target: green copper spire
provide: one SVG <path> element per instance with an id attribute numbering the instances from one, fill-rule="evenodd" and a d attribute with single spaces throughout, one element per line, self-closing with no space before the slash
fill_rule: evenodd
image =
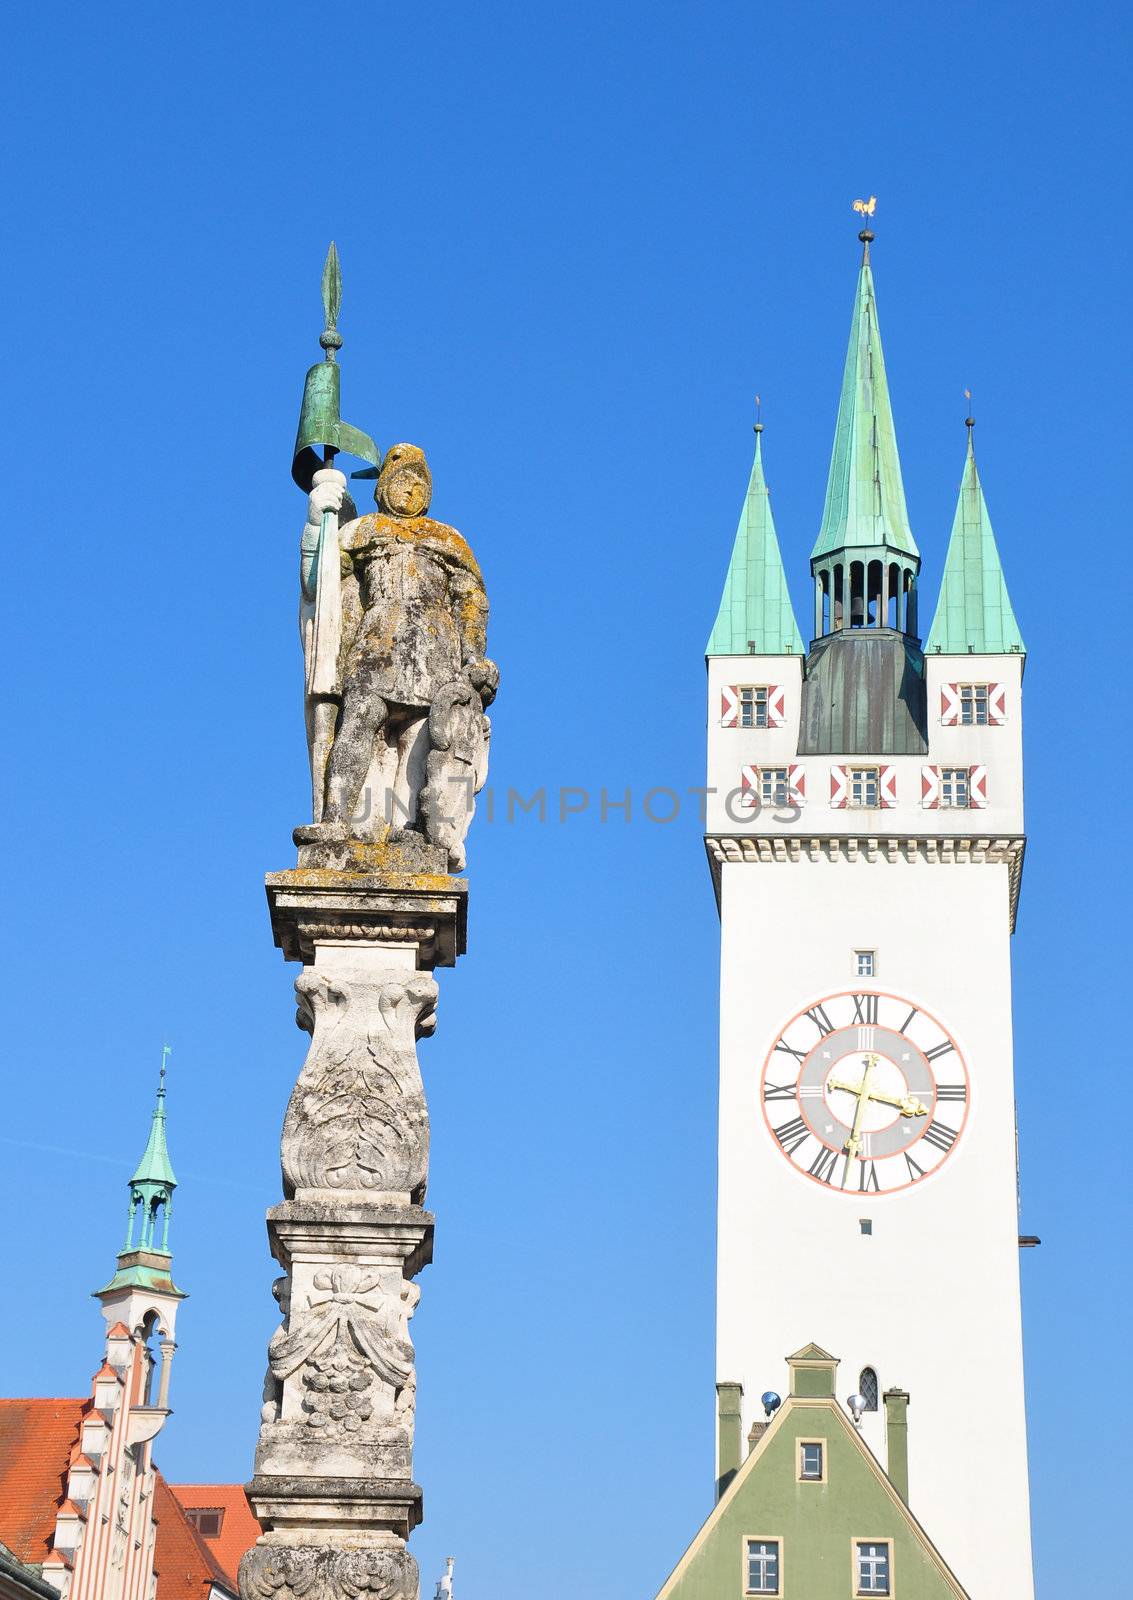
<path id="1" fill-rule="evenodd" d="M 141 1288 L 184 1297 L 173 1284 L 170 1275 L 169 1232 L 173 1191 L 177 1186 L 168 1151 L 166 1137 L 165 1084 L 166 1065 L 172 1047 L 163 1046 L 159 1084 L 146 1148 L 129 1182 L 128 1234 L 118 1256 L 116 1273 L 110 1283 L 96 1294 L 102 1297 L 126 1288 Z"/>
<path id="2" fill-rule="evenodd" d="M 176 1183 L 168 1152 L 166 1137 L 165 1086 L 166 1064 L 172 1047 L 164 1046 L 159 1076 L 159 1084 L 147 1145 L 129 1184 L 130 1192 L 128 1228 L 125 1251 L 137 1249 L 168 1253 L 168 1238 L 172 1196 Z M 158 1211 L 162 1212 L 160 1244 L 157 1241 Z M 135 1245 L 134 1234 L 140 1211 L 140 1235 Z"/>
<path id="3" fill-rule="evenodd" d="M 920 555 L 909 525 L 881 341 L 869 250 L 873 235 L 867 228 L 860 236 L 864 249 L 856 292 L 822 523 L 812 554 L 812 560 L 847 547 L 880 547 L 912 556 Z"/>
<path id="4" fill-rule="evenodd" d="M 950 654 L 1026 653 L 1009 596 L 974 454 L 973 419 L 969 418 L 967 456 L 950 538 L 938 604 L 926 644 L 926 651 Z"/>
<path id="5" fill-rule="evenodd" d="M 717 617 L 706 650 L 706 655 L 773 654 L 802 653 L 802 641 L 791 604 L 762 465 L 761 448 L 762 423 L 757 423 L 755 456 Z"/>

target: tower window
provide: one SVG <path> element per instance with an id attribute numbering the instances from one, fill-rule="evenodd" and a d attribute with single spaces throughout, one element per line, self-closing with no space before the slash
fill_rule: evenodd
<path id="1" fill-rule="evenodd" d="M 877 1375 L 875 1369 L 867 1366 L 861 1370 L 859 1378 L 858 1391 L 864 1402 L 863 1411 L 877 1412 L 879 1405 L 879 1388 Z"/>
<path id="2" fill-rule="evenodd" d="M 970 769 L 966 767 L 944 767 L 940 769 L 939 790 L 939 803 L 941 808 L 969 809 L 971 796 Z"/>
<path id="3" fill-rule="evenodd" d="M 960 684 L 959 689 L 960 711 L 959 721 L 963 725 L 987 725 L 989 721 L 989 684 Z"/>
<path id="4" fill-rule="evenodd" d="M 887 1596 L 891 1594 L 891 1541 L 866 1541 L 856 1540 L 855 1545 L 856 1585 L 854 1593 L 859 1596 L 878 1595 Z"/>
<path id="5" fill-rule="evenodd" d="M 746 1542 L 747 1587 L 745 1593 L 749 1595 L 780 1595 L 780 1540 L 749 1538 Z"/>
<path id="6" fill-rule="evenodd" d="M 767 728 L 769 724 L 769 690 L 767 686 L 739 686 L 739 726 L 743 728 Z"/>
<path id="7" fill-rule="evenodd" d="M 868 949 L 859 949 L 854 951 L 853 962 L 853 974 L 858 977 L 875 977 L 877 968 L 876 951 Z"/>
<path id="8" fill-rule="evenodd" d="M 875 809 L 880 806 L 880 775 L 878 766 L 871 767 L 852 767 L 848 769 L 848 805 L 854 808 Z"/>
<path id="9" fill-rule="evenodd" d="M 825 1482 L 824 1440 L 799 1440 L 798 1481 L 808 1481 Z"/>
<path id="10" fill-rule="evenodd" d="M 786 806 L 789 802 L 789 777 L 787 767 L 765 767 L 760 769 L 760 800 L 763 805 L 772 806 Z"/>

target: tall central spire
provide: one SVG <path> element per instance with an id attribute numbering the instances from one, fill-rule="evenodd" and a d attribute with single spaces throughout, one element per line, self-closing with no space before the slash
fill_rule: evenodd
<path id="1" fill-rule="evenodd" d="M 881 340 L 870 254 L 873 232 L 866 226 L 858 236 L 863 246 L 821 527 L 810 557 L 816 584 L 815 636 L 836 632 L 846 627 L 887 627 L 916 636 L 916 580 L 921 558 L 909 524 Z"/>
<path id="2" fill-rule="evenodd" d="M 881 340 L 869 248 L 874 236 L 868 228 L 859 235 L 863 247 L 822 522 L 811 559 L 848 547 L 881 545 L 914 557 L 920 555 L 909 524 Z"/>

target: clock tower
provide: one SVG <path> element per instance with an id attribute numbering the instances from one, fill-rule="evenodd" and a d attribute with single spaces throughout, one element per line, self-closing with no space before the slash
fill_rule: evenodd
<path id="1" fill-rule="evenodd" d="M 939 599 L 926 633 L 920 594 L 921 557 L 908 518 L 881 343 L 866 230 L 822 520 L 810 561 L 814 605 L 805 646 L 791 605 L 764 475 L 761 433 L 718 615 L 708 646 L 708 853 L 721 916 L 717 1377 L 734 1432 L 737 1403 L 742 1438 L 761 1432 L 763 1391 L 788 1392 L 787 1355 L 814 1340 L 841 1358 L 841 1397 L 862 1396 L 861 1437 L 888 1470 L 884 1394 L 897 1387 L 912 1397 L 907 1460 L 907 1502 L 970 1594 L 1032 1596 L 1020 1302 L 1010 954 L 1024 848 L 1021 732 L 1024 649 L 1004 581 L 968 427 L 968 447 Z"/>

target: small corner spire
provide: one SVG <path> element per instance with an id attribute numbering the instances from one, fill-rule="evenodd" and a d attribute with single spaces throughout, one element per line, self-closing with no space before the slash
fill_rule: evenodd
<path id="1" fill-rule="evenodd" d="M 761 398 L 757 394 L 754 459 L 717 615 L 706 649 L 707 656 L 750 654 L 802 654 L 802 643 L 790 599 L 762 463 L 761 440 L 762 435 Z"/>

